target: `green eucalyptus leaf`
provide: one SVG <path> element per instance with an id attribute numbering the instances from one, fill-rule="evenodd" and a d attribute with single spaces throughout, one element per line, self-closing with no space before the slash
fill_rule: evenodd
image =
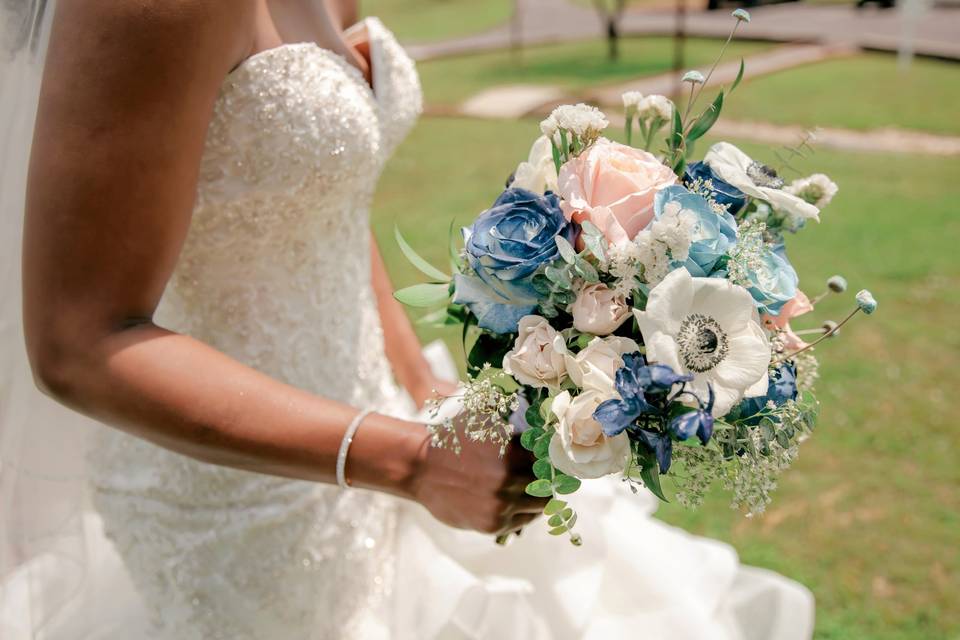
<path id="1" fill-rule="evenodd" d="M 768 418 L 763 418 L 759 425 L 759 431 L 763 439 L 768 442 L 774 439 L 775 435 L 775 426 L 772 420 Z"/>
<path id="2" fill-rule="evenodd" d="M 527 494 L 536 497 L 551 497 L 553 494 L 553 489 L 549 480 L 539 479 L 528 484 L 525 490 Z"/>
<path id="3" fill-rule="evenodd" d="M 539 459 L 549 459 L 549 449 L 550 441 L 552 436 L 544 435 L 537 440 L 533 450 L 534 455 Z"/>
<path id="4" fill-rule="evenodd" d="M 576 260 L 577 256 L 576 252 L 572 245 L 562 236 L 555 236 L 554 239 L 560 254 L 564 261 L 569 264 L 573 264 Z"/>
<path id="5" fill-rule="evenodd" d="M 395 226 L 395 238 L 403 254 L 413 266 L 433 280 L 437 282 L 449 282 L 452 277 L 444 273 L 432 265 L 423 258 L 406 242 L 401 233 L 398 226 Z"/>
<path id="6" fill-rule="evenodd" d="M 599 282 L 599 274 L 592 264 L 581 258 L 576 263 L 574 268 L 578 275 L 589 283 L 595 283 Z"/>
<path id="7" fill-rule="evenodd" d="M 522 446 L 526 449 L 532 451 L 538 438 L 544 434 L 544 430 L 536 427 L 532 427 L 521 434 L 520 441 Z"/>
<path id="8" fill-rule="evenodd" d="M 549 422 L 552 416 L 551 409 L 553 402 L 554 397 L 548 397 L 541 402 L 539 408 L 539 412 L 545 423 Z"/>
<path id="9" fill-rule="evenodd" d="M 532 469 L 536 478 L 549 480 L 552 479 L 554 473 L 552 465 L 548 459 L 539 459 L 534 462 Z"/>
<path id="10" fill-rule="evenodd" d="M 582 235 L 586 249 L 600 261 L 605 262 L 606 258 L 605 241 L 602 236 L 598 237 L 598 236 L 582 234 Z"/>
<path id="11" fill-rule="evenodd" d="M 550 516 L 561 512 L 565 507 L 567 503 L 564 501 L 559 499 L 553 498 L 546 504 L 543 511 L 544 515 Z"/>
<path id="12" fill-rule="evenodd" d="M 574 516 L 574 512 L 573 509 L 568 507 L 561 512 L 561 514 L 564 520 L 568 520 Z"/>
<path id="13" fill-rule="evenodd" d="M 448 301 L 450 297 L 449 286 L 446 284 L 430 284 L 425 283 L 418 284 L 398 290 L 394 294 L 395 299 L 408 306 L 425 308 L 436 306 Z"/>
<path id="14" fill-rule="evenodd" d="M 544 427 L 544 421 L 539 411 L 539 407 L 534 404 L 527 408 L 524 417 L 528 426 L 531 427 Z"/>
<path id="15" fill-rule="evenodd" d="M 559 514 L 555 514 L 549 518 L 547 522 L 548 526 L 553 527 L 558 527 L 564 525 L 564 518 Z"/>
<path id="16" fill-rule="evenodd" d="M 688 141 L 691 142 L 700 138 L 709 131 L 718 118 L 722 109 L 724 96 L 724 92 L 721 90 L 715 99 L 699 118 L 695 121 L 690 130 L 687 137 Z"/>
<path id="17" fill-rule="evenodd" d="M 559 526 L 549 530 L 549 534 L 556 536 L 561 535 L 567 532 L 568 528 L 565 526 Z"/>
<path id="18" fill-rule="evenodd" d="M 579 489 L 581 485 L 581 481 L 577 478 L 563 474 L 558 474 L 554 481 L 557 493 L 562 494 L 569 494 L 573 493 Z"/>
<path id="19" fill-rule="evenodd" d="M 538 273 L 532 278 L 531 283 L 536 292 L 541 295 L 549 295 L 552 290 L 552 284 L 550 278 L 544 274 Z"/>
<path id="20" fill-rule="evenodd" d="M 776 433 L 776 440 L 781 447 L 785 448 L 789 448 L 790 444 L 790 438 L 787 434 L 785 430 L 781 430 Z"/>

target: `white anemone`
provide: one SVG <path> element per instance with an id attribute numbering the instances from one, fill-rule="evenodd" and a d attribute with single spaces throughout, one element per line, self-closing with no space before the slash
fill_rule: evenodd
<path id="1" fill-rule="evenodd" d="M 687 387 L 706 403 L 708 395 L 708 384 L 713 387 L 716 397 L 713 414 L 719 417 L 729 412 L 742 398 L 766 395 L 768 382 L 767 371 L 771 356 L 770 343 L 759 319 L 753 299 L 747 290 L 724 279 L 714 278 L 695 278 L 684 268 L 673 270 L 659 285 L 651 290 L 645 311 L 634 310 L 646 346 L 647 360 L 667 365 L 678 372 L 693 374 L 694 379 Z"/>
<path id="2" fill-rule="evenodd" d="M 814 219 L 819 221 L 819 209 L 801 198 L 783 190 L 783 181 L 768 173 L 767 168 L 753 160 L 738 148 L 728 142 L 720 142 L 713 145 L 706 154 L 703 161 L 720 179 L 732 185 L 747 195 L 768 202 L 773 208 L 788 214 L 798 220 Z"/>
<path id="3" fill-rule="evenodd" d="M 514 175 L 514 181 L 511 186 L 523 188 L 541 194 L 547 190 L 557 192 L 557 173 L 552 154 L 552 146 L 550 140 L 545 136 L 539 136 L 532 146 L 529 155 L 528 160 L 519 164 Z"/>

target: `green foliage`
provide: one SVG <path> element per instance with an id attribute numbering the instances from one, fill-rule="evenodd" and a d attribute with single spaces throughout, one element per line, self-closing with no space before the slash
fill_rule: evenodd
<path id="1" fill-rule="evenodd" d="M 399 227 L 395 227 L 395 238 L 401 250 L 414 267 L 430 278 L 433 282 L 446 283 L 451 280 L 451 276 L 444 273 L 432 265 L 424 259 L 409 245 L 400 232 Z"/>
<path id="2" fill-rule="evenodd" d="M 724 92 L 720 91 L 714 100 L 692 125 L 687 135 L 687 144 L 689 144 L 705 135 L 715 123 L 719 116 L 723 106 Z"/>
<path id="3" fill-rule="evenodd" d="M 481 331 L 478 336 L 468 354 L 467 363 L 474 375 L 482 369 L 486 363 L 501 369 L 504 355 L 513 347 L 514 339 L 511 334 L 497 334 Z"/>
<path id="4" fill-rule="evenodd" d="M 451 294 L 450 287 L 446 284 L 433 284 L 423 283 L 410 286 L 399 290 L 394 293 L 394 297 L 402 303 L 408 306 L 422 308 L 427 308 L 434 307 L 449 301 Z"/>

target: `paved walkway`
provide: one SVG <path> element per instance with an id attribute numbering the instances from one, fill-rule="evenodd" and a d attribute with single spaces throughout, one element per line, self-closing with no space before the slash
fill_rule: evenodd
<path id="1" fill-rule="evenodd" d="M 916 36 L 914 48 L 918 54 L 960 60 L 960 9 L 942 7 L 932 8 L 912 21 L 907 20 L 902 10 L 854 9 L 852 2 L 848 5 L 819 6 L 796 3 L 763 6 L 751 9 L 752 21 L 738 30 L 738 37 L 785 42 L 804 42 L 893 51 L 897 50 L 909 23 Z M 519 24 L 522 42 L 527 45 L 584 39 L 601 35 L 603 31 L 596 13 L 588 7 L 572 4 L 566 0 L 519 0 L 520 9 Z M 445 42 L 406 46 L 413 56 L 421 60 L 445 56 L 501 49 L 511 45 L 511 26 L 506 24 L 486 32 Z M 675 27 L 675 16 L 670 10 L 637 10 L 627 13 L 621 24 L 623 35 L 656 35 L 673 34 Z M 712 11 L 694 11 L 686 16 L 687 35 L 725 37 L 731 27 L 729 10 Z"/>

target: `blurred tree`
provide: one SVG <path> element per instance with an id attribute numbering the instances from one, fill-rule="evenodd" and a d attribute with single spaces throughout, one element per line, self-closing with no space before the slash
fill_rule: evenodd
<path id="1" fill-rule="evenodd" d="M 593 0 L 594 5 L 606 30 L 606 34 L 608 43 L 608 55 L 610 60 L 617 60 L 619 57 L 619 38 L 620 36 L 619 25 L 624 13 L 626 5 L 626 0 Z"/>

